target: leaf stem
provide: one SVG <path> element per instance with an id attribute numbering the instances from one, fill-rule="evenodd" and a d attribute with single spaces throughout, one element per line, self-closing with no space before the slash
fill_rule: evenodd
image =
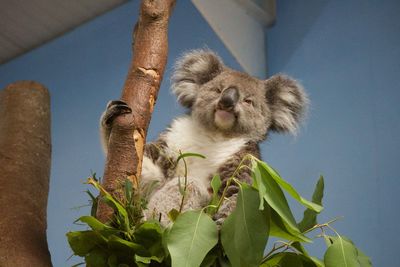
<path id="1" fill-rule="evenodd" d="M 181 213 L 183 208 L 185 197 L 187 189 L 187 184 L 188 176 L 187 178 L 188 173 L 187 164 L 185 158 L 186 157 L 182 157 L 182 153 L 183 152 L 179 151 L 180 155 L 180 158 L 178 159 L 182 159 L 184 164 L 184 187 L 181 201 L 179 211 L 179 213 Z"/>
<path id="2" fill-rule="evenodd" d="M 288 243 L 282 241 L 278 242 L 283 244 L 276 246 L 277 244 L 275 243 L 271 251 L 265 256 L 264 257 L 261 263 L 263 263 L 267 261 L 274 253 L 275 252 L 283 248 L 285 249 L 281 252 L 283 252 L 289 249 L 295 249 L 296 252 L 297 250 L 297 249 L 292 247 L 292 245 L 293 241 Z"/>
<path id="3" fill-rule="evenodd" d="M 217 213 L 223 202 L 227 193 L 228 188 L 234 179 L 235 182 L 239 182 L 235 179 L 235 177 L 240 170 L 244 167 L 249 167 L 246 165 L 244 165 L 244 161 L 253 156 L 249 154 L 248 154 L 243 157 L 238 166 L 228 180 L 225 186 L 220 199 L 217 206 L 215 213 Z"/>

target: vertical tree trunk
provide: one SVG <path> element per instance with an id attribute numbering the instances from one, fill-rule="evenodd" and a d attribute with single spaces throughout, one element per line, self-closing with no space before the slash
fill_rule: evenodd
<path id="1" fill-rule="evenodd" d="M 48 91 L 40 84 L 30 81 L 21 81 L 10 85 L 0 93 L 0 266 L 4 267 L 23 266 L 52 266 L 46 240 L 46 214 L 49 183 L 51 151 L 50 130 L 50 101 Z"/>
<path id="2" fill-rule="evenodd" d="M 132 181 L 134 185 L 138 184 L 141 171 L 143 153 L 146 135 L 151 116 L 163 75 L 167 59 L 168 49 L 168 42 L 167 38 L 169 18 L 176 0 L 142 0 L 139 19 L 135 27 L 134 36 L 134 41 L 132 46 L 133 52 L 133 57 L 121 97 L 132 109 L 132 114 L 127 114 L 121 115 L 115 119 L 112 126 L 104 175 L 103 178 L 103 185 L 106 190 L 118 198 L 121 197 L 121 186 L 124 180 L 128 178 Z M 97 216 L 101 221 L 105 222 L 109 220 L 113 213 L 103 202 L 100 202 L 98 207 Z"/>

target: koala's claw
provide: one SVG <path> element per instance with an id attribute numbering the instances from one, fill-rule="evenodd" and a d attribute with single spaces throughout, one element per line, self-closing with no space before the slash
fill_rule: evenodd
<path id="1" fill-rule="evenodd" d="M 122 114 L 127 114 L 132 112 L 132 110 L 124 101 L 118 100 L 114 100 L 108 102 L 106 110 L 102 117 L 102 124 L 106 126 L 109 126 L 116 117 Z"/>

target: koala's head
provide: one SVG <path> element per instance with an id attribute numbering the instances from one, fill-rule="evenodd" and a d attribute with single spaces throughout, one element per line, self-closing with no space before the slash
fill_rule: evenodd
<path id="1" fill-rule="evenodd" d="M 257 79 L 245 73 L 236 71 L 226 67 L 216 54 L 208 50 L 195 50 L 186 54 L 177 62 L 174 74 L 172 78 L 172 88 L 180 103 L 191 110 L 191 116 L 209 130 L 220 132 L 229 136 L 245 136 L 252 140 L 258 141 L 265 138 L 269 130 L 280 132 L 295 132 L 307 105 L 307 98 L 301 86 L 295 80 L 283 75 L 278 75 L 266 80 Z"/>

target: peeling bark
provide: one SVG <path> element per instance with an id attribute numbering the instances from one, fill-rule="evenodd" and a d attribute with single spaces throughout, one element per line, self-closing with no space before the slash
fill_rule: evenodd
<path id="1" fill-rule="evenodd" d="M 0 266 L 5 267 L 10 266 L 52 266 L 47 245 L 46 234 L 47 223 L 46 219 L 47 201 L 49 185 L 51 151 L 50 130 L 50 100 L 48 91 L 41 84 L 31 81 L 20 81 L 12 84 L 0 92 L 0 217 Z"/>
<path id="2" fill-rule="evenodd" d="M 167 37 L 168 29 L 168 21 L 176 0 L 143 0 L 141 4 L 139 20 L 134 29 L 133 56 L 131 63 L 122 93 L 121 99 L 127 103 L 132 109 L 132 113 L 118 116 L 113 122 L 108 148 L 106 164 L 103 179 L 103 187 L 114 196 L 118 198 L 122 198 L 122 185 L 126 178 L 130 179 L 134 185 L 138 185 L 140 177 L 144 150 L 144 146 L 148 127 L 157 97 L 166 64 L 168 51 L 168 41 Z M 99 220 L 104 222 L 109 221 L 113 213 L 111 209 L 100 201 L 97 213 Z"/>

